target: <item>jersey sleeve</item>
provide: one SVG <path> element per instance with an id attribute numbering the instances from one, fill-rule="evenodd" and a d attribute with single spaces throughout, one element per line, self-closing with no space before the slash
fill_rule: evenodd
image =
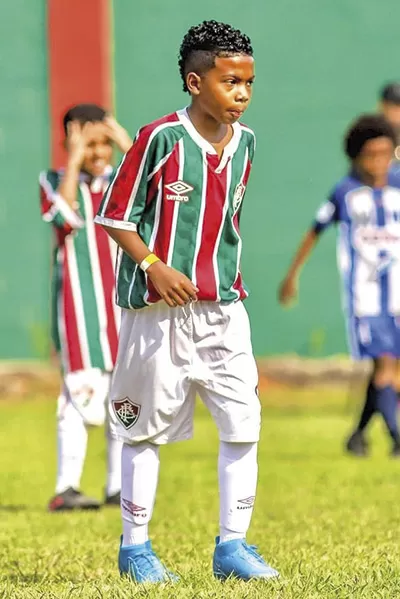
<path id="1" fill-rule="evenodd" d="M 79 229 L 84 226 L 84 222 L 80 215 L 74 211 L 61 195 L 57 191 L 59 180 L 58 174 L 54 171 L 46 171 L 41 173 L 39 177 L 40 195 L 40 200 L 42 219 L 46 222 L 50 223 L 57 228 L 63 230 L 68 233 L 75 229 Z"/>
<path id="2" fill-rule="evenodd" d="M 163 136 L 152 130 L 149 125 L 139 131 L 132 146 L 123 158 L 114 176 L 110 182 L 95 220 L 99 224 L 119 229 L 136 231 L 145 209 L 156 195 L 151 182 L 156 172 L 158 172 L 166 158 Z"/>
<path id="3" fill-rule="evenodd" d="M 337 222 L 339 218 L 339 213 L 337 196 L 334 190 L 330 195 L 327 201 L 324 202 L 319 208 L 314 219 L 312 227 L 313 231 L 318 235 L 331 225 Z"/>

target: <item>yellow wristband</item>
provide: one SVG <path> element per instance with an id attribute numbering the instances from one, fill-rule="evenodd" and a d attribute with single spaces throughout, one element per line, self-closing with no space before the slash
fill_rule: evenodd
<path id="1" fill-rule="evenodd" d="M 143 271 L 144 272 L 146 272 L 149 267 L 160 260 L 155 254 L 151 253 L 141 262 L 140 267 Z"/>

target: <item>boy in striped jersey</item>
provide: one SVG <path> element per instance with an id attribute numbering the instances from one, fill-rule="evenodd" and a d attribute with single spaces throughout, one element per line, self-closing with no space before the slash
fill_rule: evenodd
<path id="1" fill-rule="evenodd" d="M 278 575 L 246 541 L 256 493 L 257 473 L 257 447 L 260 425 L 260 405 L 257 393 L 257 370 L 252 351 L 248 317 L 241 301 L 248 296 L 240 273 L 241 241 L 239 229 L 240 213 L 254 155 L 255 143 L 253 131 L 238 122 L 249 104 L 254 78 L 253 50 L 247 36 L 225 24 L 209 21 L 190 29 L 181 44 L 179 65 L 185 91 L 191 94 L 191 105 L 142 128 L 110 185 L 96 219 L 119 245 L 117 292 L 118 303 L 123 309 L 117 362 L 110 395 L 112 420 L 115 433 L 123 443 L 121 504 L 123 528 L 119 558 L 119 571 L 139 582 L 161 582 L 175 577 L 167 571 L 152 549 L 148 536 L 148 527 L 155 499 L 159 465 L 159 445 L 191 438 L 195 397 L 197 392 L 209 409 L 219 429 L 220 445 L 218 468 L 220 497 L 220 532 L 214 552 L 213 571 L 221 580 L 231 575 L 242 579 L 274 577 Z"/>
<path id="2" fill-rule="evenodd" d="M 87 426 L 104 424 L 105 417 L 105 404 L 117 351 L 119 319 L 119 310 L 114 303 L 114 266 L 116 247 L 104 231 L 94 226 L 93 220 L 112 175 L 111 161 L 114 143 L 125 153 L 133 143 L 125 130 L 98 105 L 82 104 L 71 108 L 64 117 L 68 161 L 65 169 L 44 171 L 40 176 L 41 207 L 43 219 L 52 225 L 55 239 L 52 294 L 52 335 L 54 344 L 60 359 L 63 376 L 63 386 L 58 402 L 58 469 L 55 496 L 50 500 L 49 511 L 100 508 L 99 502 L 82 494 L 79 489 L 86 452 L 87 438 Z M 106 504 L 119 504 L 120 492 L 120 442 L 112 438 L 107 425 L 108 453 L 108 476 L 106 488 Z"/>

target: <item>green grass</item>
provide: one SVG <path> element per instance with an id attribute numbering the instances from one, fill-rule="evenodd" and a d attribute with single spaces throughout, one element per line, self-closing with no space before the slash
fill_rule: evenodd
<path id="1" fill-rule="evenodd" d="M 217 435 L 207 413 L 202 408 L 196 413 L 196 440 L 163 448 L 160 485 L 151 532 L 154 546 L 167 564 L 182 576 L 177 586 L 138 587 L 119 578 L 116 566 L 120 522 L 118 509 L 109 508 L 95 514 L 47 514 L 44 508 L 53 490 L 55 467 L 54 403 L 48 400 L 0 403 L 0 598 L 121 598 L 141 597 L 158 598 L 317 598 L 400 598 L 400 463 L 389 459 L 387 442 L 379 424 L 375 423 L 372 431 L 373 455 L 369 460 L 359 461 L 342 455 L 342 440 L 350 428 L 352 415 L 343 410 L 345 398 L 339 394 L 275 391 L 267 400 L 271 407 L 264 409 L 264 422 L 260 453 L 260 481 L 249 541 L 258 545 L 263 554 L 282 573 L 279 582 L 244 583 L 232 581 L 222 584 L 213 579 L 210 565 L 218 519 L 218 498 L 216 476 Z M 91 433 L 88 460 L 83 482 L 84 490 L 100 498 L 103 492 L 104 470 L 103 431 L 96 430 Z M 295 413 L 286 406 L 300 404 Z M 322 408 L 326 396 L 328 409 Z"/>

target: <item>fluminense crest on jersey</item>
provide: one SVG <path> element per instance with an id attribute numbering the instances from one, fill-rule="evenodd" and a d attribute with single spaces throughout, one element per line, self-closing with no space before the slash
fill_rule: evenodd
<path id="1" fill-rule="evenodd" d="M 246 187 L 241 181 L 236 187 L 234 194 L 233 201 L 233 207 L 235 213 L 239 208 L 243 199 L 245 193 Z"/>
<path id="2" fill-rule="evenodd" d="M 185 202 L 189 202 L 189 193 L 193 191 L 194 187 L 186 183 L 183 181 L 179 180 L 175 182 L 164 186 L 167 191 L 172 192 L 166 194 L 166 199 L 172 201 Z"/>
<path id="3" fill-rule="evenodd" d="M 127 431 L 136 423 L 138 419 L 140 414 L 141 406 L 133 402 L 129 397 L 127 397 L 120 399 L 116 400 L 112 400 L 112 405 L 115 415 L 118 420 Z"/>

